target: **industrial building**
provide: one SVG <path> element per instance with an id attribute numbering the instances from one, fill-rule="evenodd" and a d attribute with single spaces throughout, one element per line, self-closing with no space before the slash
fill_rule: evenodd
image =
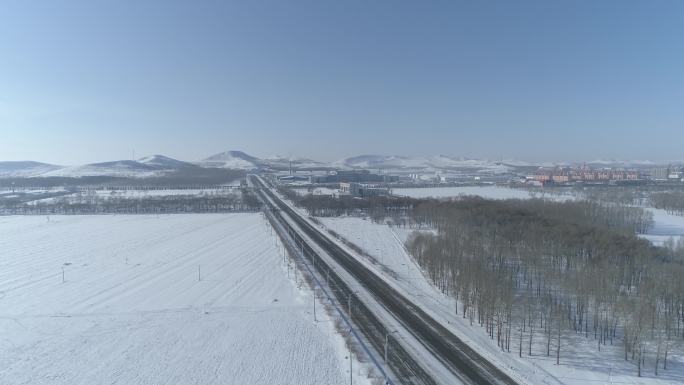
<path id="1" fill-rule="evenodd" d="M 363 197 L 384 196 L 389 195 L 389 189 L 383 187 L 353 182 L 340 182 L 340 195 L 349 195 L 355 197 Z"/>
<path id="2" fill-rule="evenodd" d="M 666 181 L 681 180 L 684 176 L 684 167 L 670 165 L 666 167 L 662 167 L 654 168 L 650 170 L 650 176 L 652 180 L 659 181 Z"/>
<path id="3" fill-rule="evenodd" d="M 336 171 L 331 171 L 324 175 L 310 176 L 310 183 L 338 183 L 342 182 L 373 183 L 384 183 L 395 182 L 399 180 L 399 176 L 373 174 L 368 170 L 340 170 Z"/>

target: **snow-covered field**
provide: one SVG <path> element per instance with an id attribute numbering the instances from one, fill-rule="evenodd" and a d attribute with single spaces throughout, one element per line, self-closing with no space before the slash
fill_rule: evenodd
<path id="1" fill-rule="evenodd" d="M 289 279 L 267 224 L 260 214 L 190 214 L 153 216 L 54 216 L 0 217 L 0 384 L 345 384 L 349 375 L 343 340 L 334 330 L 333 322 L 319 313 L 319 322 L 314 324 L 311 313 L 312 298 L 309 290 L 297 288 Z M 366 382 L 363 376 L 355 374 L 358 383 Z"/>
<path id="2" fill-rule="evenodd" d="M 654 226 L 647 232 L 648 233 L 640 236 L 649 240 L 656 245 L 662 245 L 671 238 L 676 242 L 680 241 L 684 239 L 684 216 L 680 216 L 669 214 L 664 210 L 651 208 L 647 209 L 654 214 Z"/>
<path id="3" fill-rule="evenodd" d="M 240 194 L 240 190 L 236 188 L 224 189 L 173 189 L 151 190 L 101 190 L 93 191 L 94 194 L 101 197 L 119 197 L 132 198 L 149 197 L 166 196 L 187 195 L 206 196 Z M 84 195 L 88 195 L 88 192 L 77 193 L 77 194 Z"/>
<path id="4" fill-rule="evenodd" d="M 149 190 L 101 190 L 83 191 L 57 197 L 37 199 L 30 203 L 48 203 L 65 200 L 72 203 L 81 202 L 87 202 L 90 198 L 107 199 L 115 198 L 120 199 L 138 199 L 162 197 L 177 196 L 222 197 L 233 195 L 239 196 L 241 193 L 238 188 L 209 188 L 205 189 L 171 189 Z"/>
<path id="5" fill-rule="evenodd" d="M 46 189 L 16 189 L 16 191 L 8 190 L 0 190 L 0 198 L 12 198 L 20 196 L 39 196 L 47 194 L 64 193 L 66 190 L 62 187 L 56 187 L 58 188 Z"/>
<path id="6" fill-rule="evenodd" d="M 677 240 L 681 237 L 684 237 L 684 216 L 680 216 L 669 214 L 664 210 L 652 208 L 647 209 L 652 212 L 654 216 L 654 226 L 643 237 L 650 240 L 654 244 L 659 245 L 671 238 Z"/>
<path id="7" fill-rule="evenodd" d="M 437 198 L 456 197 L 464 195 L 473 195 L 491 199 L 528 199 L 534 196 L 530 192 L 522 190 L 503 187 L 491 186 L 464 186 L 460 187 L 441 187 L 419 188 L 401 188 L 393 189 L 392 192 L 394 195 L 405 196 L 416 198 Z"/>
<path id="8" fill-rule="evenodd" d="M 323 195 L 332 196 L 339 193 L 339 189 L 335 189 L 326 187 L 317 187 L 312 189 L 304 188 L 297 188 L 293 189 L 298 195 L 302 196 L 310 194 L 315 195 Z"/>
<path id="9" fill-rule="evenodd" d="M 516 352 L 506 353 L 500 351 L 495 340 L 491 340 L 480 326 L 470 326 L 468 322 L 460 316 L 454 316 L 454 300 L 444 295 L 431 284 L 413 259 L 402 246 L 411 230 L 374 223 L 367 219 L 352 217 L 339 217 L 337 218 L 317 218 L 326 226 L 363 249 L 371 256 L 368 265 L 374 267 L 378 273 L 401 288 L 405 294 L 424 307 L 458 336 L 491 360 L 509 371 L 520 383 L 539 384 L 638 384 L 659 385 L 684 383 L 684 357 L 679 349 L 671 358 L 667 372 L 662 371 L 658 377 L 654 376 L 651 368 L 640 378 L 636 376 L 636 367 L 622 359 L 621 345 L 607 347 L 610 351 L 597 352 L 593 339 L 575 338 L 565 346 L 561 356 L 561 365 L 555 365 L 555 357 L 547 357 L 544 353 L 543 343 L 541 333 L 535 338 L 536 356 L 519 358 Z"/>

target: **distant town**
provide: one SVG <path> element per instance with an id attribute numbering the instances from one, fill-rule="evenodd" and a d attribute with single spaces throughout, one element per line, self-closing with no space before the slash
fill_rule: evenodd
<path id="1" fill-rule="evenodd" d="M 475 172 L 424 171 L 378 170 L 334 170 L 315 173 L 290 170 L 286 173 L 282 172 L 278 178 L 281 182 L 302 185 L 339 187 L 338 195 L 347 195 L 363 197 L 383 195 L 389 194 L 392 187 L 414 187 L 480 184 L 488 184 L 539 187 L 586 185 L 645 185 L 649 184 L 668 185 L 684 185 L 684 166 L 680 165 L 635 168 L 613 167 L 593 167 L 586 164 L 578 166 L 537 167 L 530 170 L 515 170 L 503 173 L 495 173 L 479 171 Z"/>
<path id="2" fill-rule="evenodd" d="M 541 186 L 551 184 L 598 183 L 611 183 L 615 184 L 652 182 L 670 182 L 679 183 L 684 182 L 684 167 L 680 166 L 672 166 L 652 168 L 643 170 L 634 169 L 612 168 L 592 168 L 584 165 L 579 167 L 555 167 L 549 168 L 541 167 L 532 175 L 526 176 L 526 182 L 534 185 Z"/>

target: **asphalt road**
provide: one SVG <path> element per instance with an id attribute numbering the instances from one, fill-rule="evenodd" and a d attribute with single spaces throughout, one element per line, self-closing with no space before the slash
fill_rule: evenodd
<path id="1" fill-rule="evenodd" d="M 499 384 L 513 385 L 517 383 L 497 367 L 480 355 L 410 300 L 390 286 L 381 278 L 340 247 L 285 203 L 257 179 L 253 184 L 263 188 L 259 191 L 269 196 L 276 206 L 271 208 L 282 221 L 281 211 L 285 213 L 313 240 L 362 285 L 408 330 L 440 361 L 462 382 L 472 384 Z M 393 344 L 389 361 L 392 369 L 403 384 L 431 384 L 452 383 L 447 380 L 439 378 L 425 370 L 419 359 L 414 358 L 397 344 Z M 385 326 L 359 300 L 352 311 L 354 320 L 360 327 L 371 343 L 380 351 L 384 349 Z M 353 293 L 338 276 L 331 273 L 332 283 L 337 288 L 336 293 L 341 295 L 340 301 Z M 308 258 L 316 258 L 315 251 L 297 234 L 297 230 L 288 225 L 297 242 L 302 246 Z M 329 268 L 319 257 L 315 265 L 319 272 L 326 275 Z"/>

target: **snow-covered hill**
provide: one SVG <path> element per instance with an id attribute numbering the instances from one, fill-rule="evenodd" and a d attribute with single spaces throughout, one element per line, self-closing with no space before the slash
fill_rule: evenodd
<path id="1" fill-rule="evenodd" d="M 328 163 L 322 162 L 306 158 L 296 157 L 292 157 L 275 156 L 262 159 L 262 164 L 271 168 L 276 169 L 287 169 L 291 166 L 296 169 L 306 169 L 329 168 L 332 166 Z"/>
<path id="2" fill-rule="evenodd" d="M 660 163 L 661 164 L 648 160 L 626 160 L 604 159 L 598 159 L 585 163 L 588 165 L 594 167 L 626 168 L 642 168 L 655 167 L 669 163 L 670 162 Z"/>
<path id="3" fill-rule="evenodd" d="M 349 168 L 394 169 L 417 170 L 446 170 L 469 169 L 475 171 L 503 172 L 510 171 L 511 167 L 503 162 L 496 162 L 485 160 L 462 158 L 458 158 L 441 155 L 426 157 L 414 157 L 391 155 L 362 155 L 343 159 L 335 163 L 336 165 Z"/>
<path id="4" fill-rule="evenodd" d="M 186 167 L 195 167 L 190 163 L 181 161 L 161 155 L 154 155 L 137 160 L 122 160 L 65 167 L 38 175 L 41 176 L 77 177 L 92 176 L 131 177 L 144 177 L 159 176 Z"/>
<path id="5" fill-rule="evenodd" d="M 232 150 L 213 155 L 199 162 L 199 165 L 206 167 L 216 167 L 249 170 L 287 170 L 290 166 L 298 170 L 311 169 L 330 168 L 329 164 L 305 158 L 275 156 L 264 158 L 259 158 L 240 151 Z"/>
<path id="6" fill-rule="evenodd" d="M 441 155 L 426 157 L 414 157 L 395 155 L 363 155 L 346 158 L 332 163 L 322 162 L 306 158 L 277 156 L 260 158 L 239 151 L 226 151 L 209 157 L 198 163 L 204 167 L 218 167 L 248 170 L 286 170 L 291 167 L 297 170 L 344 169 L 370 169 L 403 170 L 437 171 L 462 170 L 496 172 L 506 172 L 521 166 L 515 162 L 497 162 L 486 160 L 459 158 Z"/>
<path id="7" fill-rule="evenodd" d="M 73 177 L 96 176 L 141 177 L 158 176 L 184 168 L 196 166 L 191 163 L 178 160 L 161 155 L 153 155 L 136 160 L 122 160 L 71 166 L 61 166 L 31 161 L 12 161 L 0 162 L 0 178 L 16 177 L 20 178 L 37 177 Z"/>
<path id="8" fill-rule="evenodd" d="M 145 164 L 137 161 L 129 160 L 119 160 L 110 162 L 96 163 L 84 165 L 66 167 L 56 170 L 41 174 L 40 176 L 47 177 L 73 177 L 96 176 L 140 177 L 153 176 L 159 174 L 162 170 L 157 167 Z"/>
<path id="9" fill-rule="evenodd" d="M 182 161 L 161 155 L 153 155 L 151 156 L 145 157 L 138 160 L 141 164 L 143 164 L 161 169 L 176 169 L 184 167 L 191 167 L 194 165 L 188 162 Z"/>
<path id="10" fill-rule="evenodd" d="M 238 150 L 232 150 L 216 154 L 198 162 L 188 162 L 175 159 L 162 155 L 154 155 L 135 160 L 123 160 L 66 167 L 32 161 L 14 162 L 0 162 L 0 178 L 17 177 L 46 177 L 50 176 L 71 177 L 97 176 L 140 177 L 158 176 L 169 172 L 194 167 L 235 169 L 249 171 L 259 170 L 272 171 L 285 171 L 291 168 L 300 171 L 334 169 L 381 169 L 386 171 L 413 172 L 456 172 L 499 174 L 542 166 L 567 165 L 570 163 L 536 162 L 529 162 L 512 159 L 498 160 L 476 159 L 443 155 L 427 156 L 375 155 L 371 154 L 350 157 L 331 163 L 298 157 L 275 156 L 260 158 Z M 646 161 L 597 160 L 586 163 L 593 167 L 619 167 L 632 168 L 657 166 L 658 162 Z"/>
<path id="11" fill-rule="evenodd" d="M 250 170 L 258 169 L 262 167 L 262 163 L 260 159 L 249 155 L 241 151 L 227 151 L 210 156 L 198 163 L 203 167 L 213 167 L 237 169 Z"/>
<path id="12" fill-rule="evenodd" d="M 19 177 L 19 178 L 36 176 L 62 168 L 61 166 L 31 161 L 2 161 L 0 164 L 0 177 L 4 178 Z"/>

